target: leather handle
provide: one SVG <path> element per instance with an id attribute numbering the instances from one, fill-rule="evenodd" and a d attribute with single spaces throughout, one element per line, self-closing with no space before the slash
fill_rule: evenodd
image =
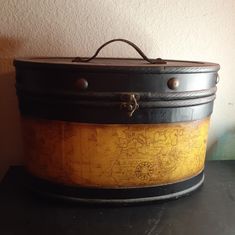
<path id="1" fill-rule="evenodd" d="M 97 56 L 102 49 L 109 44 L 119 41 L 124 42 L 133 47 L 144 60 L 152 64 L 164 64 L 168 63 L 160 58 L 152 59 L 150 59 L 148 58 L 139 47 L 130 41 L 125 39 L 114 39 L 105 43 L 98 48 L 94 54 L 94 55 L 89 58 L 85 58 L 77 57 L 71 61 L 74 62 L 88 62 L 92 60 L 97 57 Z"/>

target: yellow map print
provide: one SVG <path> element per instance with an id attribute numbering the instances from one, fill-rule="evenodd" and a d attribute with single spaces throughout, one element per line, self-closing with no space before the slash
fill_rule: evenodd
<path id="1" fill-rule="evenodd" d="M 25 149 L 25 164 L 28 170 L 34 175 L 45 179 L 70 185 L 109 187 L 131 187 L 157 185 L 177 182 L 191 177 L 198 174 L 204 167 L 209 118 L 202 120 L 190 122 L 162 124 L 86 124 L 57 121 L 22 118 Z"/>

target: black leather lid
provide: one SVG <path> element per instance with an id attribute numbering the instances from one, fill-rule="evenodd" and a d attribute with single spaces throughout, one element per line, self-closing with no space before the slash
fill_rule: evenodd
<path id="1" fill-rule="evenodd" d="M 214 63 L 190 61 L 182 61 L 159 59 L 149 59 L 136 45 L 129 41 L 124 39 L 114 39 L 104 44 L 98 48 L 94 55 L 89 58 L 19 58 L 14 60 L 14 64 L 16 68 L 16 85 L 21 113 L 26 116 L 31 116 L 52 119 L 93 123 L 152 123 L 188 121 L 201 119 L 210 115 L 212 111 L 215 96 L 219 65 Z M 135 49 L 143 59 L 121 58 L 96 58 L 99 52 L 104 46 L 117 41 L 121 41 L 127 43 Z"/>
<path id="2" fill-rule="evenodd" d="M 205 62 L 191 61 L 169 60 L 163 60 L 165 64 L 158 63 L 152 64 L 142 59 L 122 58 L 96 58 L 91 61 L 87 62 L 76 62 L 72 61 L 76 58 L 64 58 L 60 57 L 56 58 L 55 57 L 47 58 L 40 57 L 36 58 L 18 58 L 14 60 L 14 64 L 16 67 L 39 68 L 49 68 L 54 69 L 58 68 L 71 69 L 77 69 L 81 71 L 87 70 L 91 71 L 95 71 L 124 72 L 149 73 L 158 73 L 162 74 L 167 73 L 189 73 L 212 72 L 217 72 L 221 66 L 215 63 Z M 86 59 L 85 57 L 80 59 Z"/>

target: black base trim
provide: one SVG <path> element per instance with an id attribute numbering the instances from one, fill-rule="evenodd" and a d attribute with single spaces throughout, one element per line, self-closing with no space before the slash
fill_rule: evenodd
<path id="1" fill-rule="evenodd" d="M 204 175 L 203 170 L 200 174 L 184 181 L 179 182 L 171 184 L 156 186 L 136 188 L 106 188 L 86 187 L 82 187 L 76 186 L 76 187 L 61 185 L 63 184 L 54 183 L 41 179 L 35 177 L 30 175 L 28 178 L 30 186 L 36 192 L 47 196 L 56 198 L 69 200 L 82 202 L 105 203 L 125 203 L 150 201 L 161 200 L 165 200 L 173 198 L 177 198 L 186 194 L 188 194 L 196 189 L 201 186 L 204 180 Z"/>

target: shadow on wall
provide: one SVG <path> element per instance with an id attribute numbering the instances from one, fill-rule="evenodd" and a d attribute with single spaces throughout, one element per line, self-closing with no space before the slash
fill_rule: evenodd
<path id="1" fill-rule="evenodd" d="M 225 134 L 218 138 L 218 139 L 211 147 L 207 152 L 207 160 L 228 160 L 235 159 L 235 129 L 225 133 Z"/>
<path id="2" fill-rule="evenodd" d="M 15 89 L 15 79 L 14 68 L 12 64 L 14 54 L 17 50 L 19 46 L 19 42 L 9 38 L 0 38 L 0 177 L 5 171 L 9 164 L 15 164 L 19 163 L 22 156 L 22 149 L 20 128 L 18 107 Z"/>

